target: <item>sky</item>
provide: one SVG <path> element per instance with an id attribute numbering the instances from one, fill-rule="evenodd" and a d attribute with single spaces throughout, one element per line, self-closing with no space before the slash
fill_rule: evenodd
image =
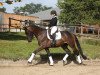
<path id="1" fill-rule="evenodd" d="M 40 3 L 38 4 L 42 3 L 40 4 L 44 5 L 55 8 L 57 4 L 57 0 L 22 0 L 22 2 L 17 2 L 10 5 L 5 3 L 4 4 L 5 9 L 6 7 L 6 12 L 10 13 L 14 13 L 13 12 L 14 7 L 18 7 L 23 6 L 26 4 L 28 4 L 32 2 L 33 3 L 37 3 L 35 4 Z"/>

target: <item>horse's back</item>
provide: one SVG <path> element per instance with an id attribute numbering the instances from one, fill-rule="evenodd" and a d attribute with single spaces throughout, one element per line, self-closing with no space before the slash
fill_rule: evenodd
<path id="1" fill-rule="evenodd" d="M 66 30 L 67 31 L 61 31 L 62 36 L 65 35 L 69 37 L 73 36 L 74 34 Z"/>

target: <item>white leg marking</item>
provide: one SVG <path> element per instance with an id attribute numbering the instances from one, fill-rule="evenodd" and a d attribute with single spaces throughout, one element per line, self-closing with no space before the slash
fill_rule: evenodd
<path id="1" fill-rule="evenodd" d="M 66 54 L 63 59 L 63 61 L 67 61 L 66 60 L 69 55 L 67 54 Z"/>
<path id="2" fill-rule="evenodd" d="M 50 64 L 52 67 L 53 65 L 53 61 L 52 56 L 49 56 Z"/>
<path id="3" fill-rule="evenodd" d="M 32 54 L 28 60 L 28 62 L 32 62 L 33 59 L 35 55 L 33 52 Z"/>
<path id="4" fill-rule="evenodd" d="M 82 61 L 80 55 L 78 55 L 77 58 L 78 63 L 80 63 L 81 65 Z"/>

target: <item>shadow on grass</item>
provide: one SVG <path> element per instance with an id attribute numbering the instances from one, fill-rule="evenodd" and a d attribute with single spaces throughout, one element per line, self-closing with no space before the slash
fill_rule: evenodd
<path id="1" fill-rule="evenodd" d="M 10 40 L 8 41 L 17 40 L 26 40 L 26 37 L 24 31 L 23 33 L 19 32 L 0 32 L 0 40 Z"/>

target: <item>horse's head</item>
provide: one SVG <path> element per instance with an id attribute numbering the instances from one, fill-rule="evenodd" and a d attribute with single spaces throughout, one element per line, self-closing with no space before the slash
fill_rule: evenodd
<path id="1" fill-rule="evenodd" d="M 34 35 L 30 26 L 26 26 L 25 28 L 24 26 L 25 33 L 27 37 L 28 42 L 32 42 L 33 36 Z"/>
<path id="2" fill-rule="evenodd" d="M 37 37 L 39 33 L 40 35 L 41 33 L 41 32 L 45 30 L 45 29 L 42 28 L 36 25 L 34 21 L 29 20 L 28 22 L 26 19 L 25 24 L 25 26 L 23 27 L 27 36 L 28 41 L 31 42 L 34 34 L 36 38 Z M 43 33 L 44 33 L 45 32 L 43 32 Z"/>
<path id="3" fill-rule="evenodd" d="M 36 24 L 33 23 L 35 22 L 30 20 L 26 20 L 24 21 L 25 25 L 24 23 L 23 29 L 25 30 L 25 33 L 27 37 L 28 42 L 32 42 L 33 37 L 34 33 L 33 35 L 34 30 L 33 26 Z"/>

